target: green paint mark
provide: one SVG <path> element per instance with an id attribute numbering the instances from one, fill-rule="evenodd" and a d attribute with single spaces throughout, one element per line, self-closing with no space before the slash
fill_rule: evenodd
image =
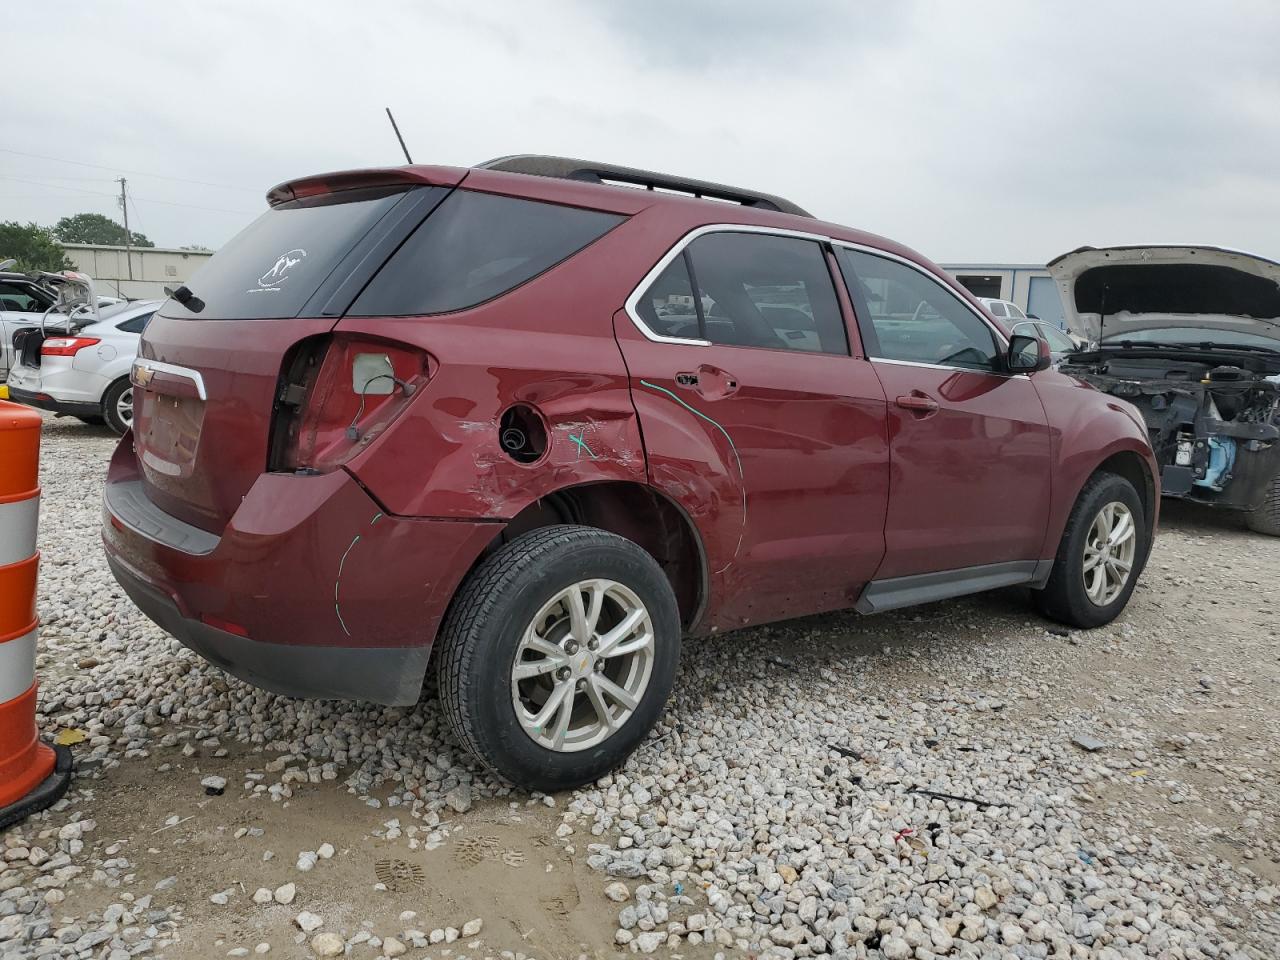
<path id="1" fill-rule="evenodd" d="M 580 459 L 581 455 L 584 450 L 594 461 L 597 457 L 586 442 L 582 434 L 570 434 L 569 439 L 576 444 L 577 450 L 577 455 L 576 459 Z"/>
<path id="2" fill-rule="evenodd" d="M 745 475 L 739 454 L 731 436 L 722 425 L 704 413 L 690 405 L 672 391 L 642 379 L 640 383 L 644 386 L 661 393 L 669 397 L 690 412 L 714 426 L 726 439 L 734 456 L 740 477 L 743 501 L 742 506 L 742 526 L 734 553 L 734 560 L 738 556 L 745 533 L 747 518 L 747 500 L 745 484 Z M 716 573 L 722 572 L 733 562 L 733 559 Z"/>

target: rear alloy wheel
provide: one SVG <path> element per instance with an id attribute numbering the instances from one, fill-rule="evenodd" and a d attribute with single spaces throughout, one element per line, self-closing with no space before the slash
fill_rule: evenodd
<path id="1" fill-rule="evenodd" d="M 1129 481 L 1115 474 L 1100 472 L 1091 477 L 1081 492 L 1066 525 L 1049 580 L 1035 595 L 1037 605 L 1044 616 L 1075 627 L 1092 628 L 1111 622 L 1125 608 L 1150 547 L 1139 493 Z"/>
<path id="2" fill-rule="evenodd" d="M 512 667 L 512 704 L 527 735 L 541 747 L 560 752 L 576 752 L 594 747 L 625 725 L 640 704 L 652 674 L 654 647 L 653 623 L 645 605 L 633 591 L 614 580 L 591 579 L 572 584 L 545 604 L 526 629 Z"/>
<path id="3" fill-rule="evenodd" d="M 103 416 L 108 426 L 116 433 L 122 435 L 131 428 L 133 417 L 133 387 L 128 378 L 122 378 L 112 383 L 105 393 L 102 402 Z"/>
<path id="4" fill-rule="evenodd" d="M 679 654 L 680 626 L 672 588 L 653 558 L 633 542 L 596 528 L 556 526 L 531 531 L 503 547 L 477 566 L 455 598 L 438 641 L 438 678 L 442 702 L 457 736 L 488 768 L 516 784 L 533 790 L 554 791 L 593 781 L 625 760 L 656 723 L 671 689 Z"/>

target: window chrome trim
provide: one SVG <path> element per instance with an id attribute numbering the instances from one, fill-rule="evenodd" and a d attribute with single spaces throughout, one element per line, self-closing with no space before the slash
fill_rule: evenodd
<path id="1" fill-rule="evenodd" d="M 203 401 L 208 399 L 202 375 L 199 371 L 177 365 L 139 357 L 134 359 L 133 368 L 135 369 L 140 367 L 153 372 L 166 373 L 191 381 L 195 386 L 198 398 Z"/>
<path id="2" fill-rule="evenodd" d="M 706 347 L 714 345 L 711 341 L 695 338 L 672 337 L 657 333 L 648 327 L 638 314 L 638 306 L 646 290 L 676 258 L 695 240 L 702 236 L 713 233 L 748 233 L 770 235 L 815 241 L 821 243 L 840 243 L 825 235 L 787 229 L 754 225 L 721 223 L 700 226 L 690 231 L 680 238 L 642 279 L 633 290 L 624 303 L 624 309 L 634 325 L 644 337 L 654 342 Z"/>
<path id="3" fill-rule="evenodd" d="M 897 262 L 914 270 L 945 289 L 946 285 L 934 274 L 913 261 L 901 256 L 879 248 L 836 239 L 829 241 L 835 246 L 849 249 Z M 987 327 L 1007 352 L 1008 346 L 1008 339 L 1000 329 L 993 325 L 991 321 L 966 300 L 948 289 L 949 293 Z"/>
<path id="4" fill-rule="evenodd" d="M 965 367 L 922 361 L 912 361 L 887 358 L 869 357 L 868 360 L 873 363 L 894 365 L 935 370 L 947 370 L 957 372 L 1000 377 L 1006 379 L 1018 378 L 1029 379 L 1029 374 L 992 369 L 985 369 L 970 367 Z"/>

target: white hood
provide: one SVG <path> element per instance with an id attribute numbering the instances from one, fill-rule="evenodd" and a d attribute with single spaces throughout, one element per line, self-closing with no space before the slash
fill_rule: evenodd
<path id="1" fill-rule="evenodd" d="M 1156 328 L 1197 327 L 1245 333 L 1274 339 L 1280 350 L 1280 264 L 1251 254 L 1210 246 L 1138 245 L 1103 248 L 1083 247 L 1053 259 L 1046 267 L 1058 285 L 1068 328 L 1096 344 L 1101 333 L 1107 337 Z"/>

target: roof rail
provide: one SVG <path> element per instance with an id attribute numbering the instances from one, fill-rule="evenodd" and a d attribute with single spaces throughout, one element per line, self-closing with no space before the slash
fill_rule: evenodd
<path id="1" fill-rule="evenodd" d="M 642 187 L 651 191 L 658 189 L 688 194 L 695 197 L 727 201 L 758 209 L 771 210 L 811 218 L 812 214 L 792 202 L 777 196 L 731 186 L 612 164 L 561 157 L 527 154 L 502 157 L 478 164 L 477 168 L 599 183 L 616 183 Z"/>

